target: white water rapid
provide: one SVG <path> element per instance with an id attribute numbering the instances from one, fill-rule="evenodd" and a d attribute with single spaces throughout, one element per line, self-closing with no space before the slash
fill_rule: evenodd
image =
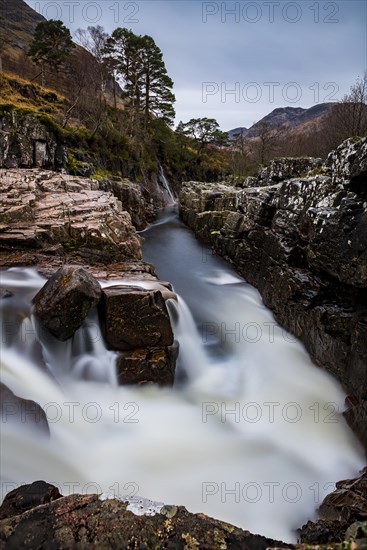
<path id="1" fill-rule="evenodd" d="M 117 387 L 113 371 L 114 354 L 105 350 L 96 318 L 93 313 L 72 341 L 61 343 L 46 337 L 31 318 L 30 300 L 46 281 L 30 269 L 11 269 L 0 273 L 1 286 L 13 292 L 13 297 L 1 299 L 2 334 L 1 381 L 19 396 L 36 401 L 47 412 L 51 435 L 49 440 L 25 422 L 15 425 L 10 413 L 1 428 L 1 482 L 2 496 L 19 484 L 41 479 L 57 485 L 62 494 L 94 492 L 141 496 L 168 504 L 185 505 L 191 512 L 202 512 L 260 534 L 290 542 L 296 540 L 295 529 L 313 517 L 324 496 L 333 490 L 336 481 L 356 475 L 364 465 L 362 450 L 341 415 L 344 405 L 344 395 L 339 385 L 326 373 L 312 364 L 302 345 L 278 326 L 256 290 L 244 282 L 230 267 L 197 243 L 190 232 L 181 224 L 170 209 L 165 217 L 143 234 L 146 239 L 144 254 L 147 259 L 156 262 L 159 275 L 172 281 L 176 291 L 185 297 L 168 303 L 180 349 L 177 382 L 175 389 Z"/>

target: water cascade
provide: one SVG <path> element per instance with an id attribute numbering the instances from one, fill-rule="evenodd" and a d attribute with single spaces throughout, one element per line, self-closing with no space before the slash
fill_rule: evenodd
<path id="1" fill-rule="evenodd" d="M 164 170 L 161 164 L 159 164 L 159 181 L 168 196 L 167 204 L 170 205 L 175 203 L 176 201 L 172 190 L 169 182 L 165 175 Z"/>
<path id="2" fill-rule="evenodd" d="M 345 397 L 339 385 L 325 372 L 314 366 L 301 344 L 278 326 L 256 290 L 247 284 L 224 262 L 198 243 L 177 218 L 174 208 L 169 208 L 155 225 L 145 231 L 144 258 L 155 263 L 160 277 L 173 283 L 179 299 L 167 301 L 180 351 L 176 385 L 173 389 L 117 387 L 113 371 L 114 354 L 106 350 L 94 311 L 72 340 L 62 343 L 46 338 L 31 315 L 30 300 L 46 281 L 31 269 L 10 269 L 1 273 L 1 285 L 15 294 L 1 301 L 3 343 L 1 379 L 16 395 L 36 401 L 47 413 L 51 435 L 49 439 L 32 430 L 30 423 L 15 425 L 10 416 L 2 426 L 2 496 L 18 484 L 42 479 L 58 485 L 62 494 L 102 492 L 133 496 L 138 495 L 169 504 L 183 504 L 192 512 L 202 512 L 257 533 L 287 541 L 296 541 L 295 529 L 313 517 L 324 496 L 333 490 L 336 480 L 354 476 L 364 464 L 361 449 L 341 415 Z M 115 280 L 104 284 L 121 284 Z"/>

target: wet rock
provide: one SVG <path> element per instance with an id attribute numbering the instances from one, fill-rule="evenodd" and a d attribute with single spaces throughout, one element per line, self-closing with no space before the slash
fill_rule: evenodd
<path id="1" fill-rule="evenodd" d="M 324 164 L 324 168 L 330 172 L 334 181 L 344 181 L 352 191 L 366 195 L 367 191 L 366 181 L 367 171 L 367 138 L 361 139 L 355 138 L 351 138 L 342 143 L 336 150 L 331 152 Z"/>
<path id="2" fill-rule="evenodd" d="M 46 504 L 58 499 L 62 496 L 56 487 L 43 481 L 36 481 L 31 484 L 18 487 L 7 494 L 0 508 L 0 520 L 3 520 L 7 518 L 12 518 L 21 514 L 38 506 Z"/>
<path id="3" fill-rule="evenodd" d="M 36 295 L 33 300 L 34 306 L 34 312 L 44 327 L 48 329 L 58 340 L 64 341 L 72 337 L 76 330 L 80 327 L 90 311 L 99 302 L 101 295 L 101 289 L 98 281 L 83 268 L 76 268 L 65 266 L 56 272 Z"/>
<path id="4" fill-rule="evenodd" d="M 319 509 L 320 517 L 327 520 L 340 521 L 350 524 L 359 521 L 367 520 L 367 468 L 365 468 L 357 479 L 339 481 L 336 485 L 336 490 L 325 498 Z"/>
<path id="5" fill-rule="evenodd" d="M 35 428 L 44 435 L 49 435 L 49 428 L 46 415 L 41 406 L 33 401 L 24 399 L 17 396 L 6 386 L 2 383 L 0 383 L 0 412 L 1 422 L 4 424 L 15 422 L 23 426 Z"/>
<path id="6" fill-rule="evenodd" d="M 124 259 L 141 259 L 141 245 L 128 213 L 122 209 L 121 203 L 111 194 L 98 190 L 98 181 L 39 170 L 0 170 L 0 192 L 2 198 L 0 208 L 0 247 L 11 249 L 21 249 L 48 250 L 54 245 L 63 245 L 66 254 L 82 257 L 91 263 L 107 263 Z"/>
<path id="7" fill-rule="evenodd" d="M 366 537 L 367 504 L 367 469 L 364 469 L 359 478 L 341 481 L 336 484 L 336 490 L 325 498 L 319 509 L 320 519 L 316 522 L 309 521 L 299 532 L 301 542 L 313 544 L 325 544 L 331 542 L 339 542 L 358 539 L 362 539 Z"/>
<path id="8" fill-rule="evenodd" d="M 155 216 L 155 211 L 153 206 L 145 195 L 144 190 L 140 185 L 129 180 L 116 177 L 111 178 L 107 178 L 100 183 L 100 189 L 104 191 L 111 192 L 121 202 L 123 209 L 129 213 L 133 224 L 137 230 L 141 230 L 145 228 L 149 222 L 153 220 Z"/>
<path id="9" fill-rule="evenodd" d="M 279 323 L 303 341 L 315 362 L 323 366 L 340 380 L 351 397 L 347 418 L 367 448 L 367 201 L 353 186 L 364 181 L 367 138 L 358 141 L 348 140 L 330 155 L 325 165 L 316 168 L 315 175 L 298 177 L 262 187 L 233 190 L 230 186 L 192 182 L 184 183 L 180 199 L 180 215 L 202 240 L 210 244 L 215 252 L 230 260 L 247 281 L 259 289 L 267 306 L 272 309 Z M 281 160 L 274 163 L 264 179 L 269 184 L 270 171 L 290 175 L 290 163 L 281 167 Z M 205 197 L 216 192 L 220 195 L 211 204 Z"/>
<path id="10" fill-rule="evenodd" d="M 71 495 L 36 507 L 20 515 L 3 519 L 0 523 L 0 547 L 9 550 L 23 548 L 33 550 L 41 548 L 59 550 L 67 548 L 79 549 L 96 548 L 103 550 L 114 548 L 129 549 L 137 548 L 144 549 L 152 548 L 156 549 L 165 548 L 173 550 L 186 550 L 198 548 L 206 549 L 251 550 L 262 550 L 273 547 L 293 548 L 292 546 L 260 536 L 200 514 L 191 514 L 182 506 L 161 506 L 155 515 L 136 515 L 130 511 L 129 502 L 113 499 L 102 500 L 96 495 Z"/>
<path id="11" fill-rule="evenodd" d="M 13 296 L 13 293 L 10 291 L 2 287 L 0 287 L 0 299 L 2 299 L 9 298 Z"/>
<path id="12" fill-rule="evenodd" d="M 100 309 L 104 332 L 107 343 L 113 349 L 123 351 L 141 348 L 161 348 L 173 345 L 173 334 L 165 302 L 160 291 L 143 289 L 139 287 L 129 286 L 117 286 L 104 289 Z"/>
<path id="13" fill-rule="evenodd" d="M 178 354 L 178 344 L 164 349 L 150 349 L 152 350 L 140 349 L 131 351 L 121 352 L 117 360 L 117 377 L 119 385 L 143 385 L 151 383 L 157 384 L 161 386 L 172 386 L 174 382 L 176 362 Z"/>
<path id="14" fill-rule="evenodd" d="M 180 197 L 180 214 L 185 223 L 195 230 L 200 238 L 207 241 L 217 231 L 223 227 L 230 212 L 236 212 L 237 208 L 237 199 L 239 190 L 232 186 L 221 183 L 215 184 L 203 184 L 200 182 L 188 182 L 182 186 Z"/>

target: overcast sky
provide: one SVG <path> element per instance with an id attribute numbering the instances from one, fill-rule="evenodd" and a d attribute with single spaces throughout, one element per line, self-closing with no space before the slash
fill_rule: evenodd
<path id="1" fill-rule="evenodd" d="M 308 107 L 321 102 L 338 100 L 347 92 L 358 76 L 362 75 L 367 65 L 367 3 L 363 0 L 302 0 L 294 1 L 272 0 L 232 1 L 224 2 L 192 0 L 98 0 L 26 0 L 29 5 L 48 18 L 61 19 L 70 30 L 100 24 L 110 33 L 117 27 L 128 27 L 138 34 L 150 34 L 162 50 L 167 69 L 175 84 L 177 121 L 203 116 L 216 118 L 224 131 L 240 126 L 248 127 L 277 107 Z"/>

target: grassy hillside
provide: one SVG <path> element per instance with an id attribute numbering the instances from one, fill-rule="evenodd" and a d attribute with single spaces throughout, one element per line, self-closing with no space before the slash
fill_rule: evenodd
<path id="1" fill-rule="evenodd" d="M 53 90 L 42 87 L 32 82 L 8 73 L 0 74 L 0 103 L 2 106 L 7 105 L 12 105 L 18 108 L 26 108 L 38 112 L 42 112 L 61 117 L 66 103 L 65 97 Z"/>

